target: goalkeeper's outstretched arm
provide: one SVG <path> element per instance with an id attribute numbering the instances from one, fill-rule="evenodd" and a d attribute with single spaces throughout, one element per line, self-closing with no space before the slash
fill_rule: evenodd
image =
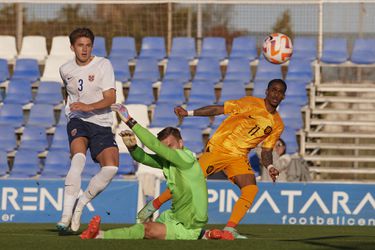
<path id="1" fill-rule="evenodd" d="M 131 153 L 134 159 L 138 161 L 141 160 L 143 161 L 148 158 L 152 157 L 159 162 L 162 162 L 161 158 L 173 163 L 177 167 L 183 169 L 187 169 L 192 167 L 195 159 L 187 156 L 180 150 L 170 148 L 162 143 L 151 133 L 146 129 L 139 125 L 129 114 L 127 109 L 124 105 L 120 104 L 113 104 L 111 107 L 112 111 L 116 111 L 119 115 L 122 121 L 126 123 L 134 132 L 141 141 L 145 145 L 151 150 L 157 154 L 153 155 L 141 154 L 143 155 L 142 159 L 137 157 L 136 153 L 140 151 L 137 146 Z M 132 148 L 134 145 L 128 145 Z"/>

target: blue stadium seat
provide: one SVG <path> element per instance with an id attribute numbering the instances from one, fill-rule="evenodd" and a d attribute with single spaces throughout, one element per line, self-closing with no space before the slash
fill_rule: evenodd
<path id="1" fill-rule="evenodd" d="M 146 59 L 145 58 L 141 59 L 138 59 L 136 63 L 135 70 L 132 80 L 142 80 L 157 81 L 160 79 L 160 75 L 159 71 L 158 62 L 156 59 L 150 58 Z"/>
<path id="2" fill-rule="evenodd" d="M 101 36 L 95 36 L 93 48 L 92 53 L 94 55 L 102 57 L 107 57 L 107 54 L 105 42 L 105 38 Z"/>
<path id="3" fill-rule="evenodd" d="M 212 135 L 213 133 L 217 128 L 228 116 L 224 115 L 217 115 L 219 116 L 215 116 L 214 119 L 214 120 L 211 126 L 212 130 L 212 132 L 210 134 Z"/>
<path id="4" fill-rule="evenodd" d="M 253 82 L 255 83 L 254 84 L 253 89 L 252 96 L 263 98 L 265 98 L 265 92 L 268 86 L 268 81 L 264 80 L 257 80 Z"/>
<path id="5" fill-rule="evenodd" d="M 69 143 L 68 136 L 67 132 L 66 125 L 58 125 L 57 127 L 56 125 L 55 133 L 54 133 L 50 149 L 56 150 L 68 150 L 69 148 Z"/>
<path id="6" fill-rule="evenodd" d="M 156 105 L 154 111 L 153 118 L 151 122 L 151 126 L 154 127 L 159 127 L 176 126 L 179 122 L 178 118 L 177 117 L 174 113 L 174 107 L 169 104 L 165 104 L 161 103 Z"/>
<path id="7" fill-rule="evenodd" d="M 301 108 L 299 105 L 296 105 L 288 103 L 280 103 L 278 111 L 282 119 L 285 126 L 290 127 L 294 129 L 299 129 L 303 127 L 303 123 L 302 119 Z"/>
<path id="8" fill-rule="evenodd" d="M 296 37 L 293 41 L 293 54 L 292 58 L 296 60 L 300 60 L 298 59 L 313 61 L 317 58 L 317 41 L 315 37 L 308 37 L 302 36 L 300 37 Z"/>
<path id="9" fill-rule="evenodd" d="M 243 58 L 249 60 L 247 61 L 252 61 L 256 59 L 257 57 L 257 50 L 256 39 L 255 37 L 245 36 L 241 36 L 239 37 L 235 37 L 233 40 L 231 52 L 229 57 L 229 61 L 230 60 L 237 58 Z"/>
<path id="10" fill-rule="evenodd" d="M 224 83 L 222 86 L 221 93 L 220 102 L 222 102 L 228 100 L 232 100 L 241 98 L 245 96 L 246 94 L 244 86 L 245 85 L 237 84 L 234 87 L 233 85 Z"/>
<path id="11" fill-rule="evenodd" d="M 133 80 L 131 83 L 129 90 L 127 99 L 125 101 L 126 104 L 142 104 L 149 105 L 154 102 L 154 98 L 153 91 L 152 82 L 145 80 Z"/>
<path id="12" fill-rule="evenodd" d="M 191 76 L 189 62 L 187 59 L 183 58 L 169 58 L 166 70 L 164 77 L 164 81 L 176 80 L 180 82 L 186 82 L 190 80 Z"/>
<path id="13" fill-rule="evenodd" d="M 9 167 L 8 163 L 7 154 L 5 151 L 0 150 L 0 177 L 1 177 L 8 173 L 9 171 Z"/>
<path id="14" fill-rule="evenodd" d="M 142 40 L 141 50 L 140 53 L 139 58 L 153 58 L 159 60 L 164 59 L 166 56 L 165 41 L 164 37 L 144 37 Z"/>
<path id="15" fill-rule="evenodd" d="M 4 98 L 4 103 L 9 104 L 25 104 L 29 103 L 32 99 L 32 95 L 30 82 L 27 80 L 23 80 L 19 79 L 17 80 L 11 80 L 9 83 L 8 88 L 5 99 Z"/>
<path id="16" fill-rule="evenodd" d="M 202 129 L 206 128 L 211 125 L 211 121 L 210 117 L 201 117 L 197 116 L 199 117 L 185 117 L 183 120 L 181 125 L 179 126 L 182 128 L 197 128 Z M 212 105 L 212 103 L 206 103 L 205 101 L 203 102 L 191 102 L 187 104 L 186 109 L 189 110 L 194 110 L 201 107 L 209 105 Z"/>
<path id="17" fill-rule="evenodd" d="M 59 82 L 41 82 L 38 88 L 38 91 L 34 101 L 34 103 L 41 104 L 51 104 L 56 105 L 62 102 L 63 100 L 61 85 Z"/>
<path id="18" fill-rule="evenodd" d="M 40 178 L 61 178 L 65 177 L 69 170 L 70 166 L 70 154 L 68 150 L 58 149 L 50 149 L 46 158 L 45 165 L 41 174 Z"/>
<path id="19" fill-rule="evenodd" d="M 211 122 L 209 117 L 198 117 L 190 118 L 192 117 L 187 117 L 185 118 L 184 118 L 181 125 L 180 124 L 180 128 L 197 128 L 204 129 L 210 126 Z"/>
<path id="20" fill-rule="evenodd" d="M 200 128 L 196 128 L 192 127 L 190 128 L 181 128 L 181 135 L 183 139 L 184 143 L 184 146 L 191 150 L 193 152 L 197 153 L 202 152 L 203 148 L 202 134 L 202 130 Z"/>
<path id="21" fill-rule="evenodd" d="M 57 125 L 66 125 L 68 121 L 65 115 L 65 108 L 63 108 L 60 113 L 58 123 Z"/>
<path id="22" fill-rule="evenodd" d="M 55 121 L 54 114 L 54 105 L 48 104 L 34 104 L 31 109 L 30 112 L 29 121 L 28 119 L 27 125 L 40 126 L 46 128 L 50 127 L 56 123 Z"/>
<path id="23" fill-rule="evenodd" d="M 310 82 L 313 80 L 313 70 L 311 65 L 311 61 L 307 60 L 299 60 L 295 59 L 292 57 L 288 66 L 288 72 L 286 77 L 286 81 L 287 83 L 291 80 L 297 80 L 301 81 Z"/>
<path id="24" fill-rule="evenodd" d="M 30 125 L 26 126 L 23 132 L 19 149 L 31 149 L 35 151 L 41 152 L 45 150 L 48 146 L 47 137 L 45 132 L 45 128 L 38 126 L 33 126 Z"/>
<path id="25" fill-rule="evenodd" d="M 221 60 L 226 59 L 228 55 L 226 47 L 226 43 L 225 38 L 219 37 L 204 37 L 203 40 L 202 48 L 201 52 L 199 56 L 200 59 L 207 58 L 215 59 L 217 60 Z"/>
<path id="26" fill-rule="evenodd" d="M 375 43 L 375 39 L 368 39 L 358 38 L 354 41 L 354 45 L 351 57 L 351 61 L 356 64 L 374 64 L 375 62 L 375 49 L 374 45 Z"/>
<path id="27" fill-rule="evenodd" d="M 261 58 L 258 65 L 254 81 L 257 80 L 263 80 L 268 82 L 269 81 L 273 79 L 282 79 L 281 65 L 273 64 L 269 62 L 262 57 Z"/>
<path id="28" fill-rule="evenodd" d="M 9 69 L 8 67 L 7 60 L 0 58 L 0 83 L 6 81 L 8 78 L 9 80 Z"/>
<path id="29" fill-rule="evenodd" d="M 196 56 L 196 50 L 194 38 L 188 37 L 174 37 L 172 41 L 172 46 L 171 51 L 169 57 L 170 59 L 175 58 L 183 58 L 187 60 L 191 60 L 195 58 Z"/>
<path id="30" fill-rule="evenodd" d="M 40 78 L 40 74 L 38 62 L 36 59 L 17 59 L 15 63 L 15 69 L 11 79 L 22 79 L 27 80 L 31 82 L 35 82 L 36 81 Z"/>
<path id="31" fill-rule="evenodd" d="M 306 105 L 308 101 L 308 98 L 306 90 L 306 83 L 302 81 L 291 81 L 287 82 L 288 86 L 285 99 L 284 98 L 283 103 L 292 103 L 301 106 Z"/>
<path id="32" fill-rule="evenodd" d="M 193 110 L 206 106 L 210 105 L 214 105 L 214 103 L 212 101 L 208 100 L 201 100 L 203 101 L 195 102 L 191 102 L 187 103 L 187 106 L 189 110 Z"/>
<path id="33" fill-rule="evenodd" d="M 15 128 L 21 127 L 24 123 L 23 111 L 22 104 L 5 104 L 0 109 L 0 125 L 6 125 Z"/>
<path id="34" fill-rule="evenodd" d="M 129 81 L 127 80 L 131 78 L 129 69 L 128 60 L 127 58 L 119 57 L 111 57 L 110 60 L 112 64 L 114 70 L 115 78 L 117 81 L 124 82 Z"/>
<path id="35" fill-rule="evenodd" d="M 184 89 L 183 82 L 173 80 L 167 81 L 166 80 L 162 83 L 157 103 L 168 103 L 172 105 L 180 105 L 185 102 Z"/>
<path id="36" fill-rule="evenodd" d="M 13 127 L 8 125 L 0 125 L 0 151 L 8 152 L 13 150 L 17 147 L 15 131 Z"/>
<path id="37" fill-rule="evenodd" d="M 296 131 L 294 128 L 288 127 L 284 127 L 284 130 L 282 134 L 281 135 L 281 139 L 283 139 L 286 145 L 286 153 L 291 154 L 298 152 L 299 147 L 297 141 L 296 135 Z"/>
<path id="38" fill-rule="evenodd" d="M 113 37 L 112 42 L 112 46 L 110 51 L 109 58 L 120 57 L 124 59 L 125 60 L 129 60 L 134 59 L 137 55 L 135 47 L 135 41 L 133 37 L 127 37 L 120 36 L 116 37 Z"/>
<path id="39" fill-rule="evenodd" d="M 287 96 L 286 99 L 283 100 L 284 103 L 293 104 L 301 107 L 307 104 L 308 103 L 308 99 L 307 95 L 290 95 L 292 96 Z"/>
<path id="40" fill-rule="evenodd" d="M 346 62 L 349 58 L 347 46 L 347 40 L 343 38 L 329 38 L 324 40 L 323 49 L 323 51 L 321 61 L 328 64 L 340 64 Z"/>
<path id="41" fill-rule="evenodd" d="M 15 157 L 13 166 L 9 177 L 12 178 L 30 178 L 34 176 L 38 173 L 40 172 L 40 162 L 38 156 L 38 152 L 31 148 L 29 149 L 21 149 L 17 150 Z"/>
<path id="42" fill-rule="evenodd" d="M 117 175 L 128 175 L 135 174 L 135 166 L 134 161 L 132 157 L 129 153 L 120 153 L 119 156 L 119 169 Z"/>
<path id="43" fill-rule="evenodd" d="M 220 64 L 218 60 L 213 58 L 204 58 L 199 60 L 196 70 L 196 73 L 194 77 L 194 80 L 205 80 L 213 82 L 218 82 L 222 77 L 220 68 Z"/>
<path id="44" fill-rule="evenodd" d="M 194 80 L 193 80 L 192 84 L 189 99 L 188 97 L 189 102 L 209 102 L 213 103 L 217 101 L 216 100 L 214 89 L 214 84 L 206 81 Z"/>
<path id="45" fill-rule="evenodd" d="M 260 161 L 255 151 L 256 150 L 252 150 L 251 152 L 250 150 L 249 156 L 248 156 L 251 167 L 253 170 L 256 178 L 257 177 L 261 175 L 261 167 Z"/>
<path id="46" fill-rule="evenodd" d="M 241 81 L 244 83 L 249 83 L 252 78 L 249 62 L 250 61 L 246 58 L 233 58 L 235 59 L 230 59 L 227 66 L 227 70 L 225 76 L 225 80 L 236 80 Z"/>

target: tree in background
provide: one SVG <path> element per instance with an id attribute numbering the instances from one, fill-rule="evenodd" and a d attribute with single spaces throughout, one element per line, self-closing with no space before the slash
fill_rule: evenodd
<path id="1" fill-rule="evenodd" d="M 287 10 L 283 12 L 281 17 L 277 18 L 276 22 L 273 27 L 272 29 L 273 33 L 282 33 L 288 36 L 292 39 L 294 38 L 294 34 L 292 28 L 291 17 L 290 12 L 291 11 Z"/>
<path id="2" fill-rule="evenodd" d="M 7 35 L 15 35 L 16 31 L 16 4 L 3 4 L 1 9 L 0 10 L 0 34 Z"/>

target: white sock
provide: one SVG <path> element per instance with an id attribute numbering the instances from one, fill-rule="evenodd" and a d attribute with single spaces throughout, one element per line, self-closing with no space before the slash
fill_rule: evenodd
<path id="1" fill-rule="evenodd" d="M 100 230 L 98 234 L 95 238 L 96 239 L 103 239 L 104 237 L 104 231 Z"/>
<path id="2" fill-rule="evenodd" d="M 114 166 L 103 166 L 99 172 L 91 179 L 87 188 L 80 198 L 75 209 L 75 211 L 82 211 L 83 207 L 88 203 L 94 198 L 101 192 L 102 192 L 111 181 L 116 174 L 118 170 L 118 167 Z"/>
<path id="3" fill-rule="evenodd" d="M 81 186 L 81 175 L 85 165 L 86 157 L 83 153 L 76 153 L 72 158 L 71 162 L 71 166 L 69 170 L 65 179 L 64 196 L 63 207 L 63 211 L 62 215 L 69 216 L 69 218 L 72 214 L 74 205 L 79 194 Z"/>

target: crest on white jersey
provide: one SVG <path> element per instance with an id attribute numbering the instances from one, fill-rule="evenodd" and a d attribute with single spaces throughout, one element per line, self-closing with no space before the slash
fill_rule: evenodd
<path id="1" fill-rule="evenodd" d="M 77 129 L 73 129 L 71 132 L 71 136 L 73 136 L 74 137 L 77 133 Z"/>
<path id="2" fill-rule="evenodd" d="M 88 80 L 91 82 L 93 82 L 95 78 L 95 75 L 93 74 L 88 76 Z"/>

